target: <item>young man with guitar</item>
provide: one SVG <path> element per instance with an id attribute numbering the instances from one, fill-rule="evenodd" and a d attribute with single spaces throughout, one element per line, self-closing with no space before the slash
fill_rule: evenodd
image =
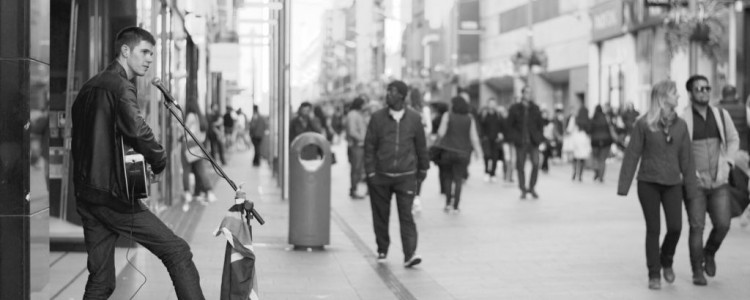
<path id="1" fill-rule="evenodd" d="M 107 299 L 114 292 L 116 281 L 114 254 L 116 240 L 121 236 L 134 240 L 159 257 L 167 268 L 173 283 L 178 299 L 204 299 L 200 285 L 199 274 L 192 260 L 192 254 L 187 243 L 175 234 L 138 199 L 134 184 L 128 185 L 126 165 L 123 156 L 130 149 L 141 154 L 156 175 L 165 169 L 167 161 L 166 154 L 142 116 L 136 101 L 136 90 L 133 80 L 136 76 L 144 76 L 153 62 L 155 39 L 149 32 L 137 27 L 130 27 L 122 30 L 117 34 L 115 42 L 116 59 L 104 70 L 85 83 L 77 96 L 72 108 L 72 149 L 77 210 L 82 219 L 88 260 L 87 264 L 89 275 L 83 299 Z"/>

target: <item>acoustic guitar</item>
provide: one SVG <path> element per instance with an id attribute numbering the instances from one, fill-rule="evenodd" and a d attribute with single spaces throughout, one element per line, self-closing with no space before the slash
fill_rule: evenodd
<path id="1" fill-rule="evenodd" d="M 151 170 L 145 161 L 144 156 L 131 149 L 125 150 L 126 146 L 123 142 L 122 146 L 123 150 L 123 161 L 128 198 L 132 200 L 148 198 L 150 191 L 150 182 L 147 169 Z"/>

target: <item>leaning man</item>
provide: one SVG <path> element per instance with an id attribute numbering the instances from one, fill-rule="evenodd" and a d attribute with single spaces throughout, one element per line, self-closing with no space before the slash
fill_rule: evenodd
<path id="1" fill-rule="evenodd" d="M 115 289 L 116 279 L 114 252 L 117 239 L 122 236 L 136 241 L 162 260 L 170 275 L 178 299 L 204 299 L 200 285 L 199 274 L 194 264 L 189 246 L 148 209 L 141 201 L 128 196 L 123 157 L 124 148 L 131 148 L 142 155 L 157 175 L 164 170 L 167 162 L 166 153 L 141 115 L 136 99 L 136 89 L 132 79 L 138 76 L 144 76 L 153 62 L 155 39 L 149 32 L 137 27 L 130 27 L 119 31 L 115 40 L 116 59 L 104 70 L 86 82 L 81 89 L 72 107 L 72 140 L 73 170 L 78 212 L 82 219 L 89 274 L 83 299 L 108 299 Z"/>

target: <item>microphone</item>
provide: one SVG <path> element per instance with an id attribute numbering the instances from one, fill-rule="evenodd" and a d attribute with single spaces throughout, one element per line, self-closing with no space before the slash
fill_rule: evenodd
<path id="1" fill-rule="evenodd" d="M 179 105 L 171 95 L 167 89 L 163 84 L 160 79 L 159 77 L 153 79 L 151 83 L 160 90 L 164 97 L 165 101 L 178 107 L 179 107 Z"/>

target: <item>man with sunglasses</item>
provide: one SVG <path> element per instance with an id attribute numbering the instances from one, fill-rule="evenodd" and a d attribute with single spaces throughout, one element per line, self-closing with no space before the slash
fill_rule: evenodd
<path id="1" fill-rule="evenodd" d="M 691 103 L 680 116 L 686 121 L 692 143 L 692 147 L 699 187 L 699 196 L 692 199 L 686 199 L 686 208 L 690 227 L 689 240 L 690 257 L 693 274 L 693 284 L 702 286 L 706 285 L 707 281 L 703 274 L 713 277 L 716 271 L 715 255 L 729 229 L 731 216 L 730 211 L 730 196 L 728 186 L 728 179 L 735 153 L 739 150 L 739 137 L 730 115 L 723 109 L 715 107 L 709 103 L 711 89 L 708 79 L 701 75 L 693 75 L 688 79 L 686 86 Z M 704 247 L 703 240 L 706 212 L 711 218 L 713 228 Z"/>

